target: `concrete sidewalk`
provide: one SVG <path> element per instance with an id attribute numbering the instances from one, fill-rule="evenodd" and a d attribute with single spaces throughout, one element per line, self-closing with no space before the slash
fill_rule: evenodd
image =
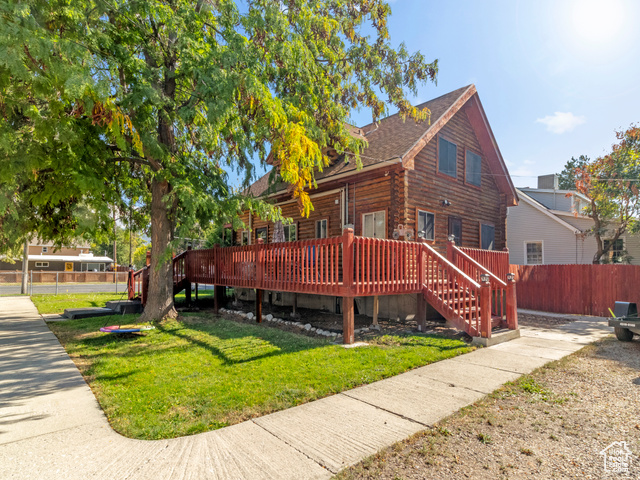
<path id="1" fill-rule="evenodd" d="M 0 478 L 33 479 L 287 479 L 329 478 L 342 469 L 397 441 L 401 440 L 480 398 L 503 384 L 552 360 L 558 359 L 609 333 L 605 321 L 588 317 L 552 330 L 526 328 L 519 339 L 423 367 L 392 378 L 216 431 L 169 440 L 145 441 L 127 439 L 112 431 L 95 398 L 75 366 L 44 322 L 29 299 L 24 297 L 0 297 Z"/>

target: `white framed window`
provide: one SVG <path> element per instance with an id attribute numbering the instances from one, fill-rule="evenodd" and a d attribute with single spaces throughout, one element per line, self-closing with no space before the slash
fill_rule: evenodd
<path id="1" fill-rule="evenodd" d="M 482 160 L 481 156 L 469 150 L 466 150 L 465 159 L 466 162 L 465 167 L 465 177 L 466 182 L 479 187 L 481 186 L 481 168 Z"/>
<path id="2" fill-rule="evenodd" d="M 296 225 L 294 224 L 289 224 L 291 225 L 286 225 L 283 227 L 284 231 L 284 237 L 286 242 L 295 241 L 297 240 L 297 236 Z"/>
<path id="3" fill-rule="evenodd" d="M 495 250 L 495 226 L 490 224 L 481 224 L 480 235 L 481 233 L 481 248 L 487 250 Z"/>
<path id="4" fill-rule="evenodd" d="M 42 253 L 48 253 L 48 248 L 47 246 L 43 246 L 42 249 Z"/>
<path id="5" fill-rule="evenodd" d="M 435 237 L 435 214 L 427 211 L 418 210 L 418 229 L 417 234 L 418 238 L 423 238 L 430 241 L 434 241 Z"/>
<path id="6" fill-rule="evenodd" d="M 316 238 L 320 239 L 321 238 L 327 238 L 328 236 L 328 223 L 327 219 L 324 219 L 316 221 Z"/>
<path id="7" fill-rule="evenodd" d="M 544 263 L 543 250 L 543 241 L 525 241 L 524 247 L 525 249 L 525 265 L 538 265 Z"/>
<path id="8" fill-rule="evenodd" d="M 45 268 L 49 267 L 49 262 L 36 262 L 36 268 Z"/>
<path id="9" fill-rule="evenodd" d="M 376 211 L 378 212 L 367 213 L 362 215 L 363 236 L 383 239 L 386 238 L 386 225 L 385 223 L 386 211 Z"/>
<path id="10" fill-rule="evenodd" d="M 248 245 L 249 243 L 249 232 L 246 230 L 245 230 L 241 232 L 241 245 Z"/>
<path id="11" fill-rule="evenodd" d="M 609 247 L 609 251 L 607 253 L 608 258 L 610 263 L 624 263 L 624 242 L 622 238 L 617 238 L 614 243 L 613 241 L 605 238 L 603 247 L 605 248 Z"/>

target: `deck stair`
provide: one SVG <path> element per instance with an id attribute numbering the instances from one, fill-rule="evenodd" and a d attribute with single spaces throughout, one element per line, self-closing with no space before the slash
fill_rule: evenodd
<path id="1" fill-rule="evenodd" d="M 341 237 L 270 244 L 258 243 L 254 245 L 194 250 L 187 250 L 173 258 L 174 295 L 184 289 L 189 294 L 192 283 L 210 284 L 218 287 L 253 288 L 260 294 L 264 290 L 339 296 L 352 304 L 355 297 L 402 294 L 418 294 L 454 326 L 474 337 L 490 337 L 492 329 L 498 327 L 516 329 L 515 285 L 511 276 L 500 278 L 488 268 L 508 273 L 508 253 L 456 247 L 452 241 L 448 243 L 446 257 L 426 243 L 356 237 L 348 228 Z M 147 300 L 149 270 L 149 266 L 129 274 L 129 299 L 139 298 L 143 306 Z M 426 307 L 421 300 L 417 316 L 419 324 L 424 322 Z"/>

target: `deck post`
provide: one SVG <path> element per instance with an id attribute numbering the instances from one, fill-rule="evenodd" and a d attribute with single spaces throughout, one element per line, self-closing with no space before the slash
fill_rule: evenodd
<path id="1" fill-rule="evenodd" d="M 491 336 L 492 325 L 491 304 L 491 287 L 489 281 L 488 275 L 483 279 L 484 275 L 481 275 L 480 300 L 480 312 L 481 316 L 480 321 L 480 335 L 484 338 L 490 338 Z"/>
<path id="2" fill-rule="evenodd" d="M 214 313 L 219 314 L 219 309 L 225 305 L 225 300 L 226 290 L 225 286 L 215 285 L 214 288 Z"/>
<path id="3" fill-rule="evenodd" d="M 378 326 L 379 306 L 379 297 L 380 296 L 377 295 L 373 296 L 373 324 L 374 326 Z"/>
<path id="4" fill-rule="evenodd" d="M 417 295 L 416 322 L 417 320 L 418 331 L 423 332 L 426 330 L 426 321 L 427 309 L 426 300 L 422 291 L 426 282 L 425 281 L 425 251 L 422 245 L 425 241 L 425 239 L 419 236 L 418 243 L 420 244 L 418 258 L 418 282 L 420 290 Z"/>
<path id="5" fill-rule="evenodd" d="M 457 266 L 456 260 L 455 257 L 455 238 L 453 235 L 449 235 L 447 243 L 447 260 Z"/>
<path id="6" fill-rule="evenodd" d="M 506 306 L 507 328 L 514 330 L 518 329 L 517 307 L 516 285 L 515 278 L 515 274 L 509 273 L 507 276 L 506 302 Z"/>
<path id="7" fill-rule="evenodd" d="M 343 344 L 352 344 L 354 341 L 354 290 L 353 279 L 354 257 L 354 231 L 350 228 L 345 228 L 343 232 L 343 261 L 342 265 L 343 273 L 343 289 L 345 293 L 342 299 L 343 323 Z"/>
<path id="8" fill-rule="evenodd" d="M 256 245 L 256 282 L 257 286 L 256 291 L 255 308 L 256 320 L 257 324 L 262 322 L 262 309 L 263 291 L 261 287 L 264 283 L 264 250 L 263 248 L 264 240 L 258 237 Z"/>
<path id="9" fill-rule="evenodd" d="M 354 344 L 354 296 L 342 297 L 343 323 L 343 344 Z"/>

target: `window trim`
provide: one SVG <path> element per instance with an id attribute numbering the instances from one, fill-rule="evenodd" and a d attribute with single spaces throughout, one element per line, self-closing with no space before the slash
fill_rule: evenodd
<path id="1" fill-rule="evenodd" d="M 365 212 L 361 214 L 361 236 L 365 237 L 364 232 L 364 219 L 365 215 L 374 215 L 374 226 L 375 224 L 375 214 L 382 213 L 384 216 L 384 237 L 371 237 L 369 238 L 384 239 L 388 239 L 388 213 L 387 209 L 382 209 L 373 211 Z"/>
<path id="2" fill-rule="evenodd" d="M 42 253 L 48 253 L 48 246 L 42 246 Z"/>
<path id="3" fill-rule="evenodd" d="M 49 268 L 49 262 L 37 261 L 35 263 L 35 268 Z"/>
<path id="4" fill-rule="evenodd" d="M 483 156 L 479 153 L 473 149 L 465 147 L 464 150 L 464 184 L 482 191 L 482 170 Z M 469 152 L 476 155 L 480 158 L 480 183 L 481 184 L 477 185 L 471 182 L 467 181 L 467 153 Z"/>
<path id="5" fill-rule="evenodd" d="M 436 137 L 436 160 L 435 165 L 436 175 L 446 178 L 450 179 L 452 181 L 456 181 L 459 179 L 458 174 L 458 168 L 457 161 L 458 159 L 457 154 L 459 145 L 446 135 L 438 134 Z M 448 142 L 452 144 L 456 147 L 455 174 L 455 176 L 452 176 L 446 173 L 440 171 L 439 166 L 440 140 L 441 138 Z"/>
<path id="6" fill-rule="evenodd" d="M 435 243 L 436 235 L 436 213 L 426 210 L 421 209 L 417 207 L 416 210 L 415 225 L 415 229 L 416 241 L 421 237 L 418 236 L 419 230 L 418 231 L 419 223 L 419 216 L 420 212 L 421 212 L 433 215 L 433 239 L 424 239 L 425 242 Z"/>
<path id="7" fill-rule="evenodd" d="M 494 223 L 488 222 L 479 221 L 479 248 L 484 250 L 482 247 L 482 229 L 483 225 L 489 226 L 493 228 L 494 230 L 494 248 L 491 250 L 487 250 L 490 251 L 498 251 L 495 247 L 496 239 L 496 228 Z"/>
<path id="8" fill-rule="evenodd" d="M 290 242 L 299 240 L 298 239 L 298 227 L 297 222 L 293 222 L 287 225 L 283 225 L 283 230 L 285 237 L 285 242 Z M 296 236 L 295 240 L 291 240 L 287 237 L 286 230 L 289 229 L 289 233 L 292 226 L 295 230 L 295 236 Z"/>
<path id="9" fill-rule="evenodd" d="M 615 262 L 613 258 L 614 250 L 610 248 L 607 254 L 608 256 L 609 254 L 609 261 L 613 264 L 621 264 L 624 262 Z M 625 242 L 624 237 L 620 236 L 616 241 L 620 241 L 622 243 L 622 247 L 621 252 L 625 252 Z M 612 239 L 603 239 L 603 248 L 604 246 L 604 242 L 612 242 Z"/>
<path id="10" fill-rule="evenodd" d="M 524 242 L 523 240 L 524 252 L 524 265 L 543 265 L 545 264 L 544 253 L 544 240 L 525 240 Z M 532 264 L 528 263 L 527 250 L 527 244 L 529 244 L 530 243 L 539 243 L 541 246 L 541 252 L 542 262 L 539 264 Z"/>
<path id="11" fill-rule="evenodd" d="M 327 218 L 322 218 L 315 221 L 315 238 L 318 239 L 325 238 L 329 238 L 329 219 Z M 318 237 L 318 226 L 321 222 L 325 222 L 326 224 L 326 237 Z"/>
<path id="12" fill-rule="evenodd" d="M 250 234 L 249 230 L 245 230 L 247 229 L 241 231 L 240 242 L 240 246 L 246 246 L 251 244 L 249 242 L 250 238 Z M 244 241 L 246 235 L 246 244 Z"/>

